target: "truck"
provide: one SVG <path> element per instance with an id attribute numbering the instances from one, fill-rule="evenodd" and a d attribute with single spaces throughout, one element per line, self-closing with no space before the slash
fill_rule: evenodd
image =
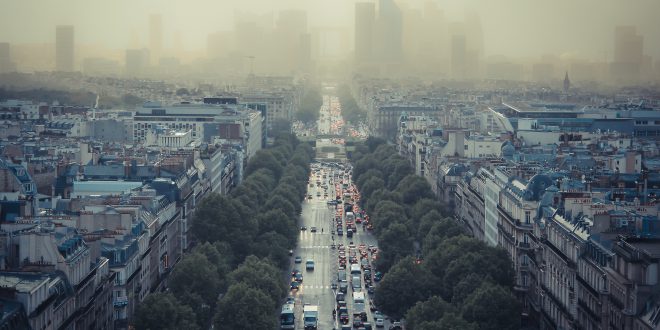
<path id="1" fill-rule="evenodd" d="M 363 292 L 353 292 L 353 313 L 354 327 L 361 327 L 363 322 L 367 321 L 367 318 L 365 296 Z"/>
<path id="2" fill-rule="evenodd" d="M 316 305 L 305 305 L 303 308 L 303 313 L 304 329 L 307 330 L 316 330 L 318 325 L 318 306 Z"/>

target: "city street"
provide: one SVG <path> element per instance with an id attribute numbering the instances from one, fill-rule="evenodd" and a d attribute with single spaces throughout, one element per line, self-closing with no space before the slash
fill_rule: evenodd
<path id="1" fill-rule="evenodd" d="M 337 225 L 335 219 L 337 208 L 342 209 L 344 204 L 332 205 L 327 202 L 337 199 L 337 195 L 342 196 L 349 190 L 343 188 L 343 183 L 350 188 L 350 173 L 341 168 L 315 163 L 312 167 L 312 172 L 309 182 L 306 201 L 304 202 L 300 221 L 299 243 L 292 256 L 291 269 L 302 272 L 303 281 L 299 288 L 291 291 L 291 296 L 295 297 L 296 329 L 304 329 L 303 318 L 303 308 L 304 304 L 318 305 L 319 311 L 318 329 L 342 329 L 338 319 L 333 318 L 333 310 L 337 308 L 336 293 L 339 288 L 333 285 L 338 285 L 339 255 L 338 245 L 343 244 L 347 254 L 352 253 L 348 245 L 360 246 L 360 244 L 378 246 L 375 237 L 358 224 L 356 232 L 351 239 L 344 234 L 340 236 L 336 231 Z M 337 123 L 341 121 L 337 97 L 325 95 L 318 127 L 319 134 L 338 134 Z M 348 288 L 345 297 L 350 318 L 348 326 L 353 327 L 353 303 L 350 273 L 347 279 Z M 363 280 L 361 290 L 366 296 L 365 307 L 368 317 L 368 321 L 375 329 L 375 321 L 369 307 L 374 294 L 368 294 Z M 306 270 L 305 264 L 309 260 L 313 260 L 315 265 L 314 270 Z M 346 220 L 342 217 L 342 225 L 347 227 Z M 301 263 L 293 262 L 300 256 Z M 355 247 L 352 252 L 358 252 Z M 346 267 L 350 269 L 350 262 Z"/>

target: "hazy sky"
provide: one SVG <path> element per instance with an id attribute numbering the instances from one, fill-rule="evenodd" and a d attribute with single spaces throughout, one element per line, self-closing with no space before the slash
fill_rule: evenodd
<path id="1" fill-rule="evenodd" d="M 286 9 L 308 9 L 310 26 L 353 26 L 354 0 L 67 0 L 0 0 L 0 42 L 23 43 L 52 43 L 55 35 L 54 25 L 71 24 L 75 26 L 76 43 L 100 44 L 113 48 L 127 48 L 137 41 L 146 46 L 148 39 L 148 16 L 154 13 L 162 15 L 165 47 L 172 46 L 175 34 L 179 34 L 183 46 L 188 50 L 203 49 L 206 44 L 206 37 L 211 32 L 230 29 L 233 25 L 233 12 L 238 11 L 253 11 L 261 13 Z M 545 54 L 574 54 L 578 57 L 612 58 L 614 25 L 636 25 L 643 36 L 645 53 L 660 60 L 660 0 L 436 0 L 450 21 L 460 21 L 466 10 L 474 10 L 480 15 L 484 32 L 486 55 L 504 55 L 514 57 L 539 56 Z M 412 6 L 419 6 L 426 0 L 402 0 Z"/>

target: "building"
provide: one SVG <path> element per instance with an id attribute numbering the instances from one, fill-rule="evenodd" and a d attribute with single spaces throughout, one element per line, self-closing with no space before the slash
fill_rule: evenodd
<path id="1" fill-rule="evenodd" d="M 378 8 L 378 16 L 376 20 L 376 31 L 375 35 L 376 49 L 376 57 L 380 62 L 394 64 L 400 64 L 403 60 L 403 21 L 401 9 L 397 5 L 394 0 L 380 0 Z"/>
<path id="2" fill-rule="evenodd" d="M 149 65 L 150 60 L 149 51 L 148 49 L 128 49 L 125 53 L 125 75 L 132 78 L 141 77 L 147 73 L 147 69 Z"/>
<path id="3" fill-rule="evenodd" d="M 638 34 L 635 26 L 616 26 L 614 33 L 614 59 L 611 65 L 610 71 L 613 79 L 619 82 L 636 82 L 639 80 L 643 57 L 643 47 L 644 41 L 642 36 Z"/>
<path id="4" fill-rule="evenodd" d="M 70 25 L 61 25 L 56 27 L 56 34 L 55 51 L 56 57 L 55 62 L 56 66 L 55 67 L 56 71 L 66 72 L 70 72 L 74 71 L 74 49 L 75 45 L 74 36 L 74 26 Z"/>
<path id="5" fill-rule="evenodd" d="M 157 64 L 159 60 L 162 55 L 163 33 L 162 23 L 162 19 L 161 15 L 152 14 L 149 18 L 149 50 L 151 57 L 150 62 L 151 66 Z"/>
<path id="6" fill-rule="evenodd" d="M 357 2 L 355 5 L 355 30 L 354 39 L 355 43 L 354 48 L 355 56 L 355 62 L 358 64 L 373 61 L 374 43 L 375 13 L 375 4 L 370 2 Z"/>
<path id="7" fill-rule="evenodd" d="M 3 73 L 15 71 L 16 69 L 11 59 L 10 44 L 5 42 L 0 42 L 0 73 Z"/>

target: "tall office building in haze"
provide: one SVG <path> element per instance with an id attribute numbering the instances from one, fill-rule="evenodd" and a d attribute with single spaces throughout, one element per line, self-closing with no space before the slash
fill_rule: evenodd
<path id="1" fill-rule="evenodd" d="M 372 61 L 373 57 L 373 49 L 375 17 L 375 4 L 368 2 L 359 2 L 355 4 L 355 45 L 354 49 L 355 53 L 355 59 L 356 63 L 363 63 Z"/>
<path id="2" fill-rule="evenodd" d="M 151 56 L 151 64 L 157 64 L 162 54 L 163 33 L 162 30 L 162 19 L 160 15 L 154 15 L 156 14 L 150 16 L 149 21 L 149 48 Z"/>
<path id="3" fill-rule="evenodd" d="M 376 23 L 377 31 L 376 38 L 378 59 L 383 62 L 390 63 L 400 63 L 403 59 L 402 36 L 403 25 L 401 9 L 397 5 L 394 0 L 380 0 L 378 9 L 379 15 Z"/>
<path id="4" fill-rule="evenodd" d="M 640 76 L 640 70 L 643 58 L 643 36 L 638 34 L 635 26 L 616 26 L 614 33 L 614 59 L 611 65 L 611 73 L 613 78 L 618 81 L 629 82 L 638 80 Z"/>
<path id="5" fill-rule="evenodd" d="M 0 43 L 0 73 L 10 72 L 13 71 L 13 65 L 11 60 L 10 49 L 10 44 L 5 42 L 1 42 L 3 43 Z"/>
<path id="6" fill-rule="evenodd" d="M 74 26 L 70 25 L 62 25 L 56 27 L 56 71 L 69 72 L 74 71 Z"/>

